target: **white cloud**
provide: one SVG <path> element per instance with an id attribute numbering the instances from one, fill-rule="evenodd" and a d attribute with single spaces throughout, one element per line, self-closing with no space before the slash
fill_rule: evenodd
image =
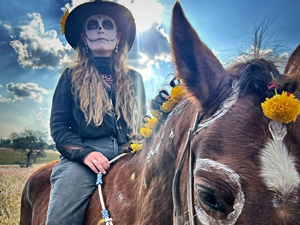
<path id="1" fill-rule="evenodd" d="M 12 26 L 9 24 L 3 24 L 3 26 L 7 31 L 11 31 L 12 30 Z"/>
<path id="2" fill-rule="evenodd" d="M 155 63 L 155 60 L 148 58 L 150 57 L 146 54 L 143 54 L 141 51 L 139 54 L 140 58 L 137 60 L 133 61 L 129 61 L 129 65 L 136 70 L 142 75 L 143 79 L 143 81 L 146 81 L 151 79 L 155 79 L 156 76 L 153 71 L 152 67 Z"/>
<path id="3" fill-rule="evenodd" d="M 144 31 L 150 29 L 153 23 L 157 22 L 155 23 L 161 24 L 161 16 L 164 9 L 163 5 L 155 0 L 120 0 L 117 2 L 123 5 L 130 10 L 133 15 L 135 19 L 137 30 L 138 31 Z"/>
<path id="4" fill-rule="evenodd" d="M 0 102 L 12 102 L 13 100 L 9 98 L 4 98 L 1 94 L 0 97 Z"/>
<path id="5" fill-rule="evenodd" d="M 11 24 L 10 23 L 5 21 L 6 22 L 4 22 L 0 20 L 0 27 L 3 27 L 4 31 L 11 35 L 13 33 L 13 29 Z"/>
<path id="6" fill-rule="evenodd" d="M 76 7 L 81 4 L 86 2 L 90 2 L 87 0 L 72 0 L 72 1 L 71 5 L 70 3 L 68 3 L 61 9 L 65 12 L 67 10 L 70 12 Z"/>
<path id="7" fill-rule="evenodd" d="M 45 107 L 41 107 L 40 106 L 39 111 L 36 115 L 32 115 L 31 118 L 31 120 L 27 126 L 31 127 L 35 129 L 41 129 L 49 131 L 49 127 L 50 113 L 50 109 Z"/>
<path id="8" fill-rule="evenodd" d="M 26 127 L 26 128 L 42 132 L 47 134 L 50 141 L 51 137 L 50 139 L 50 108 L 44 107 L 40 107 L 36 113 L 31 115 L 32 116 L 27 117 L 26 121 L 23 121 L 22 125 Z"/>
<path id="9" fill-rule="evenodd" d="M 11 82 L 12 83 L 7 84 L 7 90 L 12 93 L 13 93 L 15 99 L 20 100 L 21 100 L 24 98 L 30 98 L 40 103 L 43 101 L 43 95 L 47 95 L 51 93 L 51 91 L 45 89 L 38 86 L 38 84 L 34 83 L 19 83 L 15 84 Z"/>
<path id="10" fill-rule="evenodd" d="M 281 73 L 283 73 L 284 67 L 288 59 L 289 55 L 289 54 L 285 52 L 281 54 L 277 54 L 272 50 L 274 49 L 259 49 L 259 58 L 264 58 L 272 61 L 277 67 Z M 255 58 L 255 55 L 253 45 L 248 51 L 247 53 L 239 55 L 240 56 L 235 57 L 233 61 L 225 64 L 228 64 L 228 67 L 235 64 L 242 63 Z"/>
<path id="11" fill-rule="evenodd" d="M 170 43 L 170 36 L 166 33 L 165 29 L 161 27 L 157 27 L 157 28 L 161 35 L 167 39 L 168 43 Z"/>
<path id="12" fill-rule="evenodd" d="M 131 50 L 128 55 L 129 62 L 130 60 L 135 60 L 136 64 L 135 63 L 135 67 L 143 67 L 143 65 L 137 65 L 139 59 L 140 63 L 144 63 L 142 58 L 146 56 L 142 56 L 146 54 L 148 58 L 155 61 L 159 60 L 161 61 L 170 62 L 170 47 L 167 34 L 165 33 L 163 29 L 159 24 L 155 23 L 156 24 L 152 24 L 152 28 L 144 32 L 139 33 L 136 38 L 135 42 Z"/>
<path id="13" fill-rule="evenodd" d="M 34 69 L 48 68 L 53 69 L 65 67 L 65 63 L 72 48 L 68 45 L 64 46 L 57 36 L 57 31 L 53 30 L 46 31 L 40 13 L 33 13 L 31 14 L 27 14 L 30 19 L 29 23 L 25 25 L 20 27 L 21 30 L 19 34 L 19 38 L 11 41 L 10 44 L 18 55 L 18 60 L 20 64 L 24 67 L 31 67 Z"/>
<path id="14" fill-rule="evenodd" d="M 161 54 L 157 55 L 155 55 L 155 60 L 158 60 L 166 62 L 171 62 L 172 58 L 171 54 L 169 54 L 162 52 Z"/>

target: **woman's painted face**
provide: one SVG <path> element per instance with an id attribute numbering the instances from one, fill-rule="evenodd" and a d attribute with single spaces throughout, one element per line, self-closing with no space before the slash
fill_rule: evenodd
<path id="1" fill-rule="evenodd" d="M 94 56 L 111 56 L 113 51 L 115 47 L 119 42 L 119 37 L 116 26 L 114 20 L 110 17 L 102 14 L 98 14 L 89 17 L 86 21 L 85 26 L 85 34 L 81 35 L 84 41 L 92 52 Z"/>

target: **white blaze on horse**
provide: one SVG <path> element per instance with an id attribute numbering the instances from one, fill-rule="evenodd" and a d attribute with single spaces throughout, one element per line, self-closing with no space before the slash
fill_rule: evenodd
<path id="1" fill-rule="evenodd" d="M 274 88 L 268 89 L 268 85 L 275 79 L 277 92 L 287 91 L 299 98 L 300 64 L 300 45 L 294 50 L 286 66 L 285 73 L 281 75 L 272 62 L 258 57 L 225 69 L 211 51 L 200 39 L 186 18 L 178 1 L 173 10 L 171 37 L 171 48 L 178 79 L 182 81 L 187 94 L 171 112 L 156 134 L 144 143 L 143 150 L 134 155 L 128 155 L 117 162 L 103 179 L 103 190 L 104 200 L 114 224 L 128 224 L 132 225 L 153 224 L 244 224 L 255 225 L 300 224 L 300 119 L 287 123 L 280 123 L 267 118 L 263 112 L 261 104 L 267 97 L 271 98 L 274 94 Z M 22 199 L 21 224 L 45 224 L 50 188 L 50 174 L 55 162 L 41 168 L 31 176 L 25 186 Z M 96 189 L 87 208 L 84 224 L 97 225 L 102 216 L 98 193 Z M 172 133 L 173 139 L 169 138 Z"/>

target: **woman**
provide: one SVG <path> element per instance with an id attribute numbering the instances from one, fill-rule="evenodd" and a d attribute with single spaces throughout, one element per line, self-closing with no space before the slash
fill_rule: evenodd
<path id="1" fill-rule="evenodd" d="M 142 78 L 138 73 L 126 67 L 127 53 L 134 41 L 136 30 L 134 20 L 130 12 L 123 6 L 113 2 L 97 1 L 82 4 L 75 8 L 68 16 L 65 23 L 65 34 L 67 42 L 78 52 L 78 58 L 74 66 L 65 70 L 58 83 L 54 95 L 50 122 L 51 134 L 61 155 L 61 160 L 53 169 L 51 177 L 51 191 L 46 224 L 82 224 L 86 208 L 90 198 L 96 187 L 96 173 L 100 172 L 106 174 L 110 166 L 109 161 L 118 155 L 124 149 L 124 145 L 130 141 L 129 136 L 134 128 L 140 125 L 136 122 L 145 112 L 145 96 Z M 132 118 L 136 114 L 140 116 Z"/>

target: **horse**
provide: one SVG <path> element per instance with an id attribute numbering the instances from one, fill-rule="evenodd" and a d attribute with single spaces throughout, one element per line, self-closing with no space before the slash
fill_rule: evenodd
<path id="1" fill-rule="evenodd" d="M 274 95 L 274 85 L 270 88 L 272 82 L 276 80 L 276 90 L 280 93 L 287 90 L 299 99 L 300 61 L 300 44 L 293 52 L 289 58 L 282 75 L 271 61 L 257 56 L 247 61 L 237 63 L 225 69 L 215 55 L 201 40 L 187 19 L 180 4 L 176 1 L 172 13 L 171 44 L 172 55 L 177 77 L 181 82 L 186 92 L 185 96 L 168 115 L 166 119 L 152 137 L 144 140 L 143 149 L 137 153 L 127 155 L 119 160 L 103 178 L 103 198 L 114 224 L 148 225 L 153 224 L 227 224 L 285 225 L 300 224 L 300 175 L 300 119 L 287 123 L 275 121 L 266 116 L 261 105 L 264 100 Z M 23 190 L 21 209 L 21 225 L 36 225 L 45 223 L 50 190 L 50 174 L 57 161 L 48 164 L 36 171 L 28 180 Z M 101 208 L 97 189 L 90 199 L 83 224 L 96 225 L 101 218 Z"/>

